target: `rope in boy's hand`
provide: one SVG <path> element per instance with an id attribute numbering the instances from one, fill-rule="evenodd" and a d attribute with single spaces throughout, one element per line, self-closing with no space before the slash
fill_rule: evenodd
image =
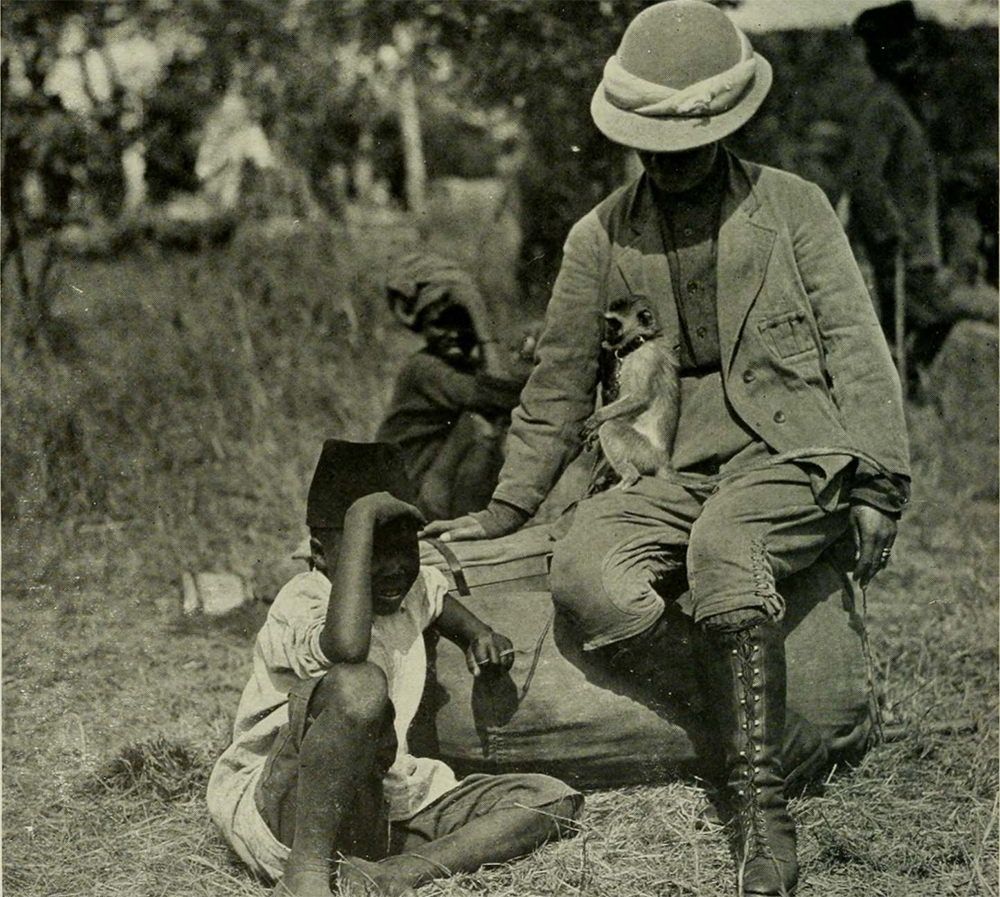
<path id="1" fill-rule="evenodd" d="M 498 672 L 508 670 L 513 666 L 515 650 L 510 640 L 506 636 L 491 630 L 475 637 L 469 644 L 466 650 L 466 659 L 469 670 L 476 678 L 482 673 L 484 667 Z"/>

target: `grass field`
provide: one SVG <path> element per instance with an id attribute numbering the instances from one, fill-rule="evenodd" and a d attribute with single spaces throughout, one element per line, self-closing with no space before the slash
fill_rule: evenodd
<path id="1" fill-rule="evenodd" d="M 212 763 L 229 739 L 232 716 L 248 671 L 252 638 L 265 610 L 260 602 L 223 621 L 181 618 L 178 579 L 182 570 L 232 570 L 251 578 L 259 595 L 270 595 L 290 570 L 284 556 L 299 537 L 309 470 L 323 436 L 371 437 L 400 358 L 413 344 L 384 320 L 376 280 L 389 244 L 330 236 L 319 245 L 298 238 L 283 249 L 252 241 L 200 256 L 141 252 L 116 261 L 70 263 L 56 308 L 78 328 L 78 353 L 62 360 L 26 358 L 15 340 L 5 339 L 3 362 L 3 768 L 3 893 L 28 897 L 251 897 L 267 891 L 234 860 L 206 817 L 203 792 Z M 890 567 L 869 590 L 869 618 L 887 721 L 901 737 L 872 751 L 856 769 L 834 769 L 821 793 L 796 800 L 805 897 L 997 895 L 997 647 L 998 545 L 996 496 L 976 499 L 939 485 L 950 441 L 930 409 L 913 408 L 915 491 Z M 733 875 L 723 838 L 693 826 L 704 797 L 686 782 L 590 793 L 580 834 L 518 863 L 428 887 L 420 893 L 619 897 L 729 894 Z"/>

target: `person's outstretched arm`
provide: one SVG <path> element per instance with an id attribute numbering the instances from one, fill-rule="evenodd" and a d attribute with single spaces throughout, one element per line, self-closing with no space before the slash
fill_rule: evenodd
<path id="1" fill-rule="evenodd" d="M 445 361 L 427 352 L 420 352 L 409 361 L 399 376 L 408 380 L 407 389 L 412 393 L 418 393 L 426 403 L 436 408 L 449 409 L 457 413 L 468 410 L 486 415 L 507 414 L 518 404 L 521 384 L 508 378 L 497 377 L 484 370 L 469 372 L 456 369 Z"/>
<path id="2" fill-rule="evenodd" d="M 423 533 L 450 541 L 493 537 L 512 532 L 522 526 L 539 507 L 563 469 L 576 457 L 582 446 L 581 425 L 594 410 L 599 375 L 602 311 L 600 307 L 601 281 L 609 238 L 594 212 L 573 226 L 565 245 L 563 261 L 556 281 L 536 353 L 537 362 L 514 410 L 506 448 L 506 458 L 493 499 L 485 511 L 452 520 L 432 522 Z"/>
<path id="3" fill-rule="evenodd" d="M 863 586 L 880 570 L 884 550 L 891 550 L 896 534 L 896 521 L 909 495 L 909 457 L 901 387 L 884 335 L 840 224 L 821 189 L 810 184 L 792 232 L 796 262 L 819 329 L 826 366 L 842 422 L 855 445 L 883 465 L 877 477 L 866 464 L 851 497 L 851 523 L 857 555 L 856 576 Z"/>

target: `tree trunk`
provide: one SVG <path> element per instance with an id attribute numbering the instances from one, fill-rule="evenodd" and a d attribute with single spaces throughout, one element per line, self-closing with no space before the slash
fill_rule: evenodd
<path id="1" fill-rule="evenodd" d="M 359 202 L 365 205 L 372 203 L 374 183 L 374 168 L 373 163 L 374 139 L 371 128 L 368 124 L 363 124 L 359 135 L 355 154 L 353 176 L 355 193 Z"/>
<path id="2" fill-rule="evenodd" d="M 406 179 L 405 184 L 407 206 L 414 215 L 421 216 L 425 208 L 426 180 L 426 165 L 422 147 L 421 131 L 414 79 L 408 67 L 401 69 L 399 84 L 399 119 L 403 150 Z"/>
<path id="3" fill-rule="evenodd" d="M 425 212 L 426 184 L 427 179 L 425 158 L 423 153 L 420 121 L 415 82 L 411 66 L 414 42 L 410 29 L 404 23 L 398 23 L 393 30 L 394 44 L 400 59 L 398 75 L 398 113 L 404 159 L 406 200 L 409 211 L 419 218 Z"/>

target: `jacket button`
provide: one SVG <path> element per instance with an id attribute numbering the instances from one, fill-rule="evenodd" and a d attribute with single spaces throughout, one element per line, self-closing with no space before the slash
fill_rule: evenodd
<path id="1" fill-rule="evenodd" d="M 742 378 L 745 383 L 752 383 L 755 379 L 755 375 L 753 371 L 748 369 L 743 372 Z"/>
<path id="2" fill-rule="evenodd" d="M 774 421 L 779 424 L 785 422 L 786 417 L 783 411 L 779 410 L 774 413 L 773 418 Z"/>

